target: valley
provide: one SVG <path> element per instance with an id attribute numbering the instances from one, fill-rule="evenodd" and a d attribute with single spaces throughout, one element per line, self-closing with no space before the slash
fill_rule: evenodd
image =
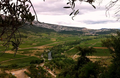
<path id="1" fill-rule="evenodd" d="M 11 43 L 8 50 L 6 51 L 5 52 L 5 48 L 2 44 L 4 41 L 4 37 L 2 42 L 1 40 L 0 43 L 0 70 L 1 68 L 0 77 L 8 78 L 7 77 L 11 78 L 15 78 L 15 76 L 18 78 L 25 78 L 29 77 L 38 78 L 53 78 L 57 77 L 59 78 L 59 74 L 60 74 L 65 70 L 66 70 L 72 66 L 76 65 L 78 61 L 79 57 L 81 57 L 80 53 L 81 52 L 77 50 L 77 46 L 84 47 L 93 47 L 96 51 L 95 53 L 87 55 L 87 59 L 88 58 L 93 62 L 101 61 L 100 62 L 100 63 L 106 66 L 109 66 L 111 63 L 112 58 L 110 53 L 108 49 L 107 48 L 102 46 L 102 44 L 101 40 L 103 40 L 107 38 L 110 38 L 111 34 L 115 34 L 116 30 L 117 29 L 108 29 L 94 30 L 83 28 L 76 28 L 62 27 L 58 27 L 54 25 L 42 23 L 42 25 L 40 24 L 42 26 L 49 27 L 49 29 L 32 25 L 24 27 L 19 30 L 21 35 L 21 43 L 15 57 L 14 56 L 15 51 L 13 50 L 14 51 L 11 50 L 13 47 Z M 15 74 L 15 71 L 22 71 L 22 75 L 23 73 L 22 68 L 23 69 L 27 72 L 23 72 L 27 76 L 23 77 L 18 77 L 15 75 L 9 74 L 10 72 Z M 48 58 L 48 54 L 51 50 L 51 55 L 52 59 L 50 61 Z M 51 27 L 48 26 L 51 25 Z M 53 29 L 54 27 L 54 31 Z"/>

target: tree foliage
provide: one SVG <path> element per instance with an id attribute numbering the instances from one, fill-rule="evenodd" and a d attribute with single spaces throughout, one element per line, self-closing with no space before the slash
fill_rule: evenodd
<path id="1" fill-rule="evenodd" d="M 83 66 L 83 65 L 88 63 L 89 61 L 90 63 L 90 59 L 86 57 L 87 55 L 92 54 L 97 51 L 93 48 L 91 46 L 90 48 L 86 47 L 82 47 L 84 48 L 78 46 L 77 48 L 76 46 L 77 50 L 81 53 L 79 53 L 80 57 L 79 56 L 77 64 L 76 69 L 78 69 Z"/>
<path id="2" fill-rule="evenodd" d="M 105 78 L 109 78 L 107 77 L 111 78 L 115 78 L 113 77 L 120 78 L 120 73 L 119 75 L 120 71 L 120 32 L 116 32 L 118 33 L 116 35 L 112 35 L 111 38 L 109 38 L 105 40 L 102 41 L 103 46 L 107 47 L 110 51 L 110 53 L 111 53 L 113 58 L 112 63 L 109 68 L 107 72 L 107 76 L 106 74 Z"/>
<path id="3" fill-rule="evenodd" d="M 0 37 L 2 42 L 3 40 L 3 47 L 4 45 L 6 47 L 5 51 L 8 48 L 10 43 L 12 43 L 13 47 L 14 50 L 15 48 L 16 52 L 18 48 L 21 40 L 20 36 L 20 32 L 18 30 L 20 27 L 24 26 L 25 23 L 28 22 L 30 23 L 35 19 L 36 13 L 32 3 L 30 0 L 18 0 L 14 1 L 10 0 L 1 0 L 0 3 L 0 13 L 1 11 L 0 16 Z M 35 16 L 33 16 L 30 10 L 32 8 L 35 14 Z M 15 36 L 19 36 L 19 38 L 17 37 Z"/>
<path id="4" fill-rule="evenodd" d="M 58 75 L 57 78 L 69 78 L 67 77 L 76 78 L 98 78 L 100 73 L 101 73 L 102 69 L 101 71 L 102 67 L 103 66 L 100 66 L 99 62 L 94 62 L 94 64 L 91 60 L 90 62 L 90 59 L 86 57 L 87 54 L 91 54 L 95 52 L 95 49 L 90 47 L 91 48 L 86 47 L 82 48 L 83 47 L 78 47 L 76 48 L 80 51 L 80 55 L 81 55 L 77 61 L 77 63 L 73 65 L 70 66 Z"/>
<path id="5" fill-rule="evenodd" d="M 73 19 L 78 13 L 79 15 L 79 9 L 76 10 L 75 7 L 76 4 L 75 3 L 77 0 L 68 0 L 67 4 L 68 5 L 63 8 L 71 8 L 72 10 L 72 11 L 69 15 L 70 17 L 71 15 L 73 20 L 75 19 Z M 95 0 L 79 0 L 81 2 L 86 2 L 90 4 L 91 5 L 96 9 L 96 8 L 93 4 L 94 1 L 95 3 Z M 72 16 L 72 15 L 73 15 L 74 16 Z"/>
<path id="6" fill-rule="evenodd" d="M 106 6 L 106 16 L 107 16 L 111 15 L 109 14 L 110 10 L 114 8 L 115 9 L 114 12 L 114 16 L 117 20 L 117 22 L 120 18 L 120 8 L 119 4 L 120 0 L 111 0 Z"/>
<path id="7" fill-rule="evenodd" d="M 73 17 L 72 18 L 74 21 L 74 17 L 78 14 L 79 14 L 79 9 L 75 9 L 76 3 L 77 1 L 82 2 L 86 2 L 90 4 L 95 10 L 96 8 L 96 6 L 92 3 L 98 2 L 100 4 L 105 0 L 68 0 L 67 5 L 68 6 L 63 7 L 67 9 L 70 8 L 72 9 L 72 12 L 68 15 Z M 110 10 L 114 8 L 115 10 L 116 11 L 113 10 L 111 11 L 114 11 L 114 17 L 118 20 L 120 19 L 120 8 L 119 3 L 120 1 L 118 0 L 110 0 L 108 4 L 107 3 L 105 9 L 106 7 L 106 16 L 109 16 L 110 14 L 110 12 L 109 14 Z"/>

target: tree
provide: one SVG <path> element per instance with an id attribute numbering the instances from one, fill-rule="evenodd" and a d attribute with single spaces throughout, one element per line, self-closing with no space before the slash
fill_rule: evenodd
<path id="1" fill-rule="evenodd" d="M 116 32 L 118 33 L 116 35 L 112 35 L 111 38 L 105 39 L 107 40 L 102 40 L 102 42 L 103 46 L 107 47 L 110 51 L 111 54 L 113 58 L 112 62 L 111 60 L 112 63 L 108 69 L 107 74 L 106 73 L 105 78 L 109 78 L 107 77 L 111 78 L 115 78 L 113 77 L 118 78 L 120 78 L 120 73 L 119 75 L 120 71 L 120 32 Z"/>
<path id="2" fill-rule="evenodd" d="M 89 61 L 90 63 L 90 59 L 85 56 L 95 53 L 93 52 L 97 52 L 96 51 L 94 48 L 90 47 L 91 48 L 85 47 L 83 47 L 83 48 L 79 46 L 75 48 L 77 48 L 77 49 L 80 53 L 79 52 L 80 57 L 78 58 L 78 62 L 76 67 L 78 70 L 80 66 L 81 68 L 83 65 L 88 63 Z"/>
<path id="3" fill-rule="evenodd" d="M 3 40 L 3 46 L 7 47 L 6 48 L 5 50 L 7 50 L 9 46 L 10 43 L 12 43 L 13 47 L 13 49 L 17 50 L 15 51 L 15 55 L 16 53 L 18 48 L 21 41 L 21 37 L 20 39 L 21 36 L 19 31 L 17 30 L 21 27 L 24 26 L 25 23 L 28 22 L 31 24 L 31 23 L 35 18 L 36 15 L 36 19 L 37 18 L 35 10 L 31 1 L 29 0 L 16 0 L 15 2 L 11 0 L 1 0 L 0 3 L 0 13 L 1 11 L 0 16 L 0 37 L 2 42 Z M 32 7 L 35 14 L 35 16 L 32 15 L 30 10 Z M 17 37 L 18 36 L 20 37 Z"/>
<path id="4" fill-rule="evenodd" d="M 67 77 L 76 78 L 98 78 L 100 74 L 101 72 L 102 74 L 102 71 L 103 67 L 101 66 L 99 62 L 94 62 L 90 61 L 90 59 L 86 57 L 86 56 L 95 52 L 96 52 L 94 48 L 90 47 L 89 48 L 87 47 L 83 47 L 83 48 L 78 46 L 77 48 L 79 52 L 80 50 L 80 55 L 81 55 L 76 63 L 78 63 L 73 65 L 72 65 L 68 67 L 57 76 L 57 78 L 69 78 Z"/>
<path id="5" fill-rule="evenodd" d="M 94 62 L 89 62 L 83 66 L 80 70 L 79 78 L 98 78 L 99 76 L 100 71 L 101 73 L 101 68 L 102 68 L 99 64 L 98 62 L 92 63 Z"/>

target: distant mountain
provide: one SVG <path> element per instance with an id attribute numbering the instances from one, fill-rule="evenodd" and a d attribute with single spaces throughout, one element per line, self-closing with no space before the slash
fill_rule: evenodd
<path id="1" fill-rule="evenodd" d="M 78 34 L 91 35 L 96 35 L 103 34 L 107 34 L 116 33 L 114 32 L 118 31 L 118 29 L 106 29 L 108 28 L 96 29 L 97 30 L 93 29 L 88 29 L 84 27 L 79 28 L 81 27 L 71 27 L 59 25 L 54 24 L 44 23 L 43 22 L 39 23 L 35 21 L 34 20 L 33 25 L 34 25 L 38 27 L 41 27 L 54 30 L 54 31 L 64 34 Z M 119 31 L 120 31 L 120 30 L 119 30 Z"/>
<path id="2" fill-rule="evenodd" d="M 81 31 L 85 32 L 89 30 L 89 29 L 83 27 L 79 28 L 81 27 L 71 27 L 59 25 L 53 24 L 43 23 L 39 23 L 34 21 L 33 24 L 34 25 L 38 27 L 49 28 L 47 29 L 52 29 L 58 32 L 63 31 Z"/>
<path id="3" fill-rule="evenodd" d="M 40 27 L 38 27 L 34 25 L 30 25 L 26 24 L 24 27 L 20 28 L 20 31 L 27 33 L 29 31 L 36 33 L 40 33 L 38 32 L 44 33 L 57 32 L 51 29 Z"/>
<path id="4" fill-rule="evenodd" d="M 33 24 L 34 25 L 30 25 L 26 24 L 26 26 L 25 26 L 20 30 L 24 32 L 31 31 L 36 33 L 40 32 L 41 33 L 47 33 L 54 32 L 62 34 L 66 34 L 79 35 L 81 34 L 86 35 L 94 35 L 105 34 L 109 34 L 114 33 L 119 29 L 105 29 L 105 28 L 94 30 L 96 29 L 89 29 L 82 27 L 81 28 L 77 27 L 71 27 L 59 25 L 52 24 L 46 23 L 39 23 L 34 21 Z"/>

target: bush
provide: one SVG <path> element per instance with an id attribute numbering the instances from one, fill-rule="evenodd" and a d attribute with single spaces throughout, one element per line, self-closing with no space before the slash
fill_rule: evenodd
<path id="1" fill-rule="evenodd" d="M 32 64 L 39 64 L 44 62 L 44 60 L 33 60 L 29 63 Z"/>

